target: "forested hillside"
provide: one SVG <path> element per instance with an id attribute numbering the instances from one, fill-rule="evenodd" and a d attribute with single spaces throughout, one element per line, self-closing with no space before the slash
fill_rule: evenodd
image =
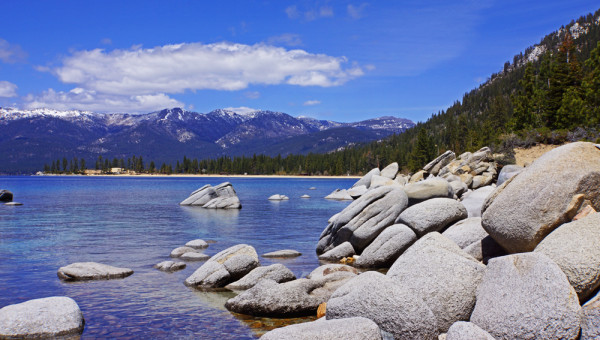
<path id="1" fill-rule="evenodd" d="M 324 174 L 335 175 L 364 173 L 374 167 L 396 161 L 406 170 L 416 170 L 440 153 L 448 149 L 459 153 L 476 150 L 484 146 L 490 146 L 495 152 L 504 153 L 509 161 L 512 148 L 516 146 L 526 146 L 541 142 L 554 143 L 584 139 L 595 141 L 599 138 L 600 110 L 600 10 L 576 20 L 543 38 L 540 43 L 515 56 L 512 62 L 506 62 L 502 70 L 492 76 L 478 88 L 466 93 L 463 98 L 445 110 L 432 115 L 428 120 L 402 133 L 377 142 L 349 147 L 329 154 L 290 155 L 284 158 L 260 156 L 193 160 L 186 158 L 174 166 L 165 165 L 155 171 L 187 173 L 309 174 Z"/>

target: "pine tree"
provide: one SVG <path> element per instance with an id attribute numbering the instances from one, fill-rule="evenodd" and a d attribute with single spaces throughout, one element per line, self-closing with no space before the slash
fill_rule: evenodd
<path id="1" fill-rule="evenodd" d="M 585 121 L 591 126 L 597 126 L 600 122 L 600 42 L 598 42 L 596 47 L 591 52 L 590 58 L 584 63 L 588 71 L 582 83 L 582 89 L 585 101 L 585 115 L 586 113 Z"/>

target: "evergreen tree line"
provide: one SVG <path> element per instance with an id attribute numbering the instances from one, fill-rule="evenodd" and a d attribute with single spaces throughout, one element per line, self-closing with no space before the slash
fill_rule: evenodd
<path id="1" fill-rule="evenodd" d="M 539 142 L 559 143 L 569 139 L 598 138 L 600 127 L 600 26 L 594 22 L 600 17 L 600 10 L 594 13 L 576 20 L 581 27 L 587 27 L 587 33 L 573 37 L 568 30 L 575 22 L 544 38 L 539 45 L 546 49 L 537 60 L 526 60 L 532 48 L 514 57 L 512 64 L 507 62 L 501 72 L 493 75 L 482 85 L 466 94 L 447 109 L 432 115 L 427 121 L 419 123 L 413 128 L 380 141 L 355 146 L 325 154 L 292 155 L 271 157 L 263 155 L 232 157 L 222 157 L 215 159 L 191 159 L 185 156 L 173 166 L 165 163 L 157 169 L 152 161 L 146 168 L 141 157 L 128 159 L 97 159 L 95 168 L 106 171 L 112 166 L 142 172 L 170 174 L 175 173 L 198 174 L 240 174 L 361 175 L 375 167 L 382 167 L 395 161 L 406 170 L 415 171 L 446 150 L 452 150 L 458 153 L 473 151 L 488 145 L 498 152 L 510 152 L 511 146 Z M 48 172 L 65 172 L 85 168 L 75 159 L 69 162 L 64 159 L 47 166 Z"/>

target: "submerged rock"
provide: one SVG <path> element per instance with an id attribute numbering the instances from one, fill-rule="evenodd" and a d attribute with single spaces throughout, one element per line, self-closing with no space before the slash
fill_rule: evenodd
<path id="1" fill-rule="evenodd" d="M 31 300 L 21 303 L 6 306 L 0 309 L 0 338 L 46 338 L 63 337 L 77 335 L 82 333 L 84 328 L 84 317 L 79 307 L 75 301 L 68 297 L 48 297 L 44 298 Z"/>
<path id="2" fill-rule="evenodd" d="M 205 261 L 209 259 L 210 257 L 209 255 L 197 252 L 187 252 L 178 257 L 182 260 L 187 261 Z"/>
<path id="3" fill-rule="evenodd" d="M 170 256 L 176 258 L 181 256 L 186 253 L 190 253 L 199 252 L 196 248 L 193 248 L 188 246 L 184 246 L 182 247 L 178 247 L 171 251 Z"/>
<path id="4" fill-rule="evenodd" d="M 280 250 L 267 253 L 263 254 L 262 257 L 269 258 L 290 258 L 297 257 L 302 255 L 302 253 L 298 252 L 299 251 L 288 249 L 284 249 L 286 250 Z"/>
<path id="5" fill-rule="evenodd" d="M 24 204 L 17 202 L 7 202 L 9 203 L 5 203 L 4 205 L 9 206 L 21 206 Z"/>
<path id="6" fill-rule="evenodd" d="M 301 196 L 299 197 L 301 198 L 311 198 L 309 195 L 305 194 Z"/>
<path id="7" fill-rule="evenodd" d="M 232 185 L 228 182 L 224 182 L 214 187 L 210 185 L 206 185 L 193 192 L 189 197 L 180 203 L 180 205 L 197 206 L 201 206 L 205 208 L 218 209 L 241 209 L 241 204 L 237 195 Z"/>
<path id="8" fill-rule="evenodd" d="M 187 247 L 189 247 L 197 249 L 203 249 L 208 247 L 209 246 L 207 242 L 201 239 L 197 239 L 189 241 L 184 245 Z"/>
<path id="9" fill-rule="evenodd" d="M 68 281 L 101 280 L 124 278 L 133 274 L 133 270 L 126 268 L 121 268 L 94 262 L 77 262 L 64 267 L 60 267 L 57 273 L 58 277 L 63 280 Z"/>
<path id="10" fill-rule="evenodd" d="M 278 194 L 274 194 L 267 199 L 270 200 L 275 201 L 282 200 L 289 200 L 289 197 L 285 195 Z"/>
<path id="11" fill-rule="evenodd" d="M 172 272 L 181 270 L 185 268 L 186 264 L 182 262 L 166 261 L 164 261 L 152 266 L 156 269 L 167 272 Z"/>

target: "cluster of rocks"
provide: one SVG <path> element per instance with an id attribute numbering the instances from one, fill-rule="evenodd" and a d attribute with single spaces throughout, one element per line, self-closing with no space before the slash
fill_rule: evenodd
<path id="1" fill-rule="evenodd" d="M 321 258 L 331 260 L 352 256 L 356 259 L 355 265 L 368 268 L 390 267 L 386 274 L 374 271 L 349 276 L 329 297 L 323 307 L 325 317 L 316 321 L 277 329 L 264 335 L 264 339 L 286 339 L 303 338 L 336 339 L 343 333 L 347 339 L 493 339 L 596 339 L 600 336 L 600 216 L 596 211 L 600 208 L 600 145 L 580 142 L 566 145 L 549 152 L 524 169 L 508 166 L 506 174 L 500 173 L 501 185 L 478 187 L 471 182 L 469 188 L 476 190 L 459 201 L 449 178 L 465 174 L 494 178 L 495 165 L 475 166 L 470 164 L 488 163 L 481 152 L 461 156 L 457 161 L 450 153 L 428 167 L 430 175 L 437 172 L 437 177 L 411 183 L 412 177 L 403 185 L 379 182 L 373 173 L 366 191 L 345 209 L 331 218 L 317 245 L 317 252 Z M 260 313 L 269 314 L 268 303 L 276 305 L 280 302 L 269 294 L 275 290 L 292 301 L 302 297 L 302 291 L 292 286 L 293 281 L 282 284 L 262 280 L 250 290 L 227 302 L 228 309 L 249 313 L 253 302 Z M 463 201 L 475 196 L 480 216 L 470 217 Z M 388 179 L 398 183 L 398 176 Z M 424 183 L 428 188 L 415 189 Z"/>
<path id="2" fill-rule="evenodd" d="M 241 209 L 242 205 L 231 183 L 225 182 L 216 186 L 206 185 L 191 193 L 189 197 L 180 203 L 180 205 L 189 206 L 200 206 L 204 208 L 215 209 Z"/>

